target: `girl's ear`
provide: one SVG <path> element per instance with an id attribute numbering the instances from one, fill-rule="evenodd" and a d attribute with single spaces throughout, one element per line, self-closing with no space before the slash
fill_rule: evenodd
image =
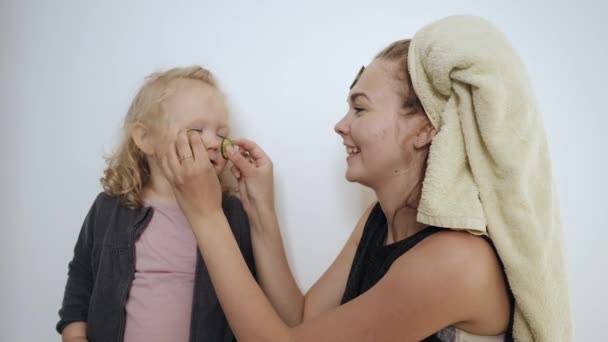
<path id="1" fill-rule="evenodd" d="M 130 135 L 134 142 L 142 152 L 147 155 L 154 155 L 154 150 L 151 137 L 151 133 L 149 129 L 141 123 L 137 123 L 132 127 L 130 131 Z"/>

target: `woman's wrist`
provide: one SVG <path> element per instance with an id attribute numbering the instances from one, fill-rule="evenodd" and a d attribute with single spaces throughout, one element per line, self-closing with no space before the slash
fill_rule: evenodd
<path id="1" fill-rule="evenodd" d="M 222 223 L 226 221 L 226 218 L 223 210 L 219 209 L 214 211 L 194 214 L 188 215 L 188 219 L 192 227 L 193 232 L 197 235 L 201 233 L 204 230 L 213 230 L 218 228 Z"/>
<path id="2" fill-rule="evenodd" d="M 274 226 L 276 226 L 277 219 L 276 210 L 274 205 L 264 205 L 255 207 L 252 214 L 256 216 L 250 219 L 253 228 L 263 231 L 270 229 L 275 229 Z"/>

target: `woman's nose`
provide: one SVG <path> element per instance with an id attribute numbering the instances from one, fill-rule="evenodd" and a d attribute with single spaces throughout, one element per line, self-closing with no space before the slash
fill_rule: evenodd
<path id="1" fill-rule="evenodd" d="M 334 129 L 336 133 L 343 137 L 349 134 L 350 128 L 350 124 L 348 118 L 348 114 L 347 114 L 335 125 Z"/>

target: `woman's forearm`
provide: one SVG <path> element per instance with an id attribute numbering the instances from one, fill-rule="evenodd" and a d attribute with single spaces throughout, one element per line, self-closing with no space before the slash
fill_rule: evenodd
<path id="1" fill-rule="evenodd" d="M 273 208 L 258 210 L 259 219 L 257 227 L 253 225 L 251 230 L 252 242 L 258 282 L 273 306 L 280 316 L 288 325 L 293 326 L 300 324 L 303 318 L 305 299 L 294 278 L 288 263 L 277 217 Z"/>
<path id="2" fill-rule="evenodd" d="M 216 214 L 198 218 L 191 223 L 202 255 L 205 261 L 215 289 L 223 309 L 239 341 L 261 341 L 278 342 L 289 341 L 289 328 L 279 317 L 249 271 L 223 213 L 219 212 Z"/>

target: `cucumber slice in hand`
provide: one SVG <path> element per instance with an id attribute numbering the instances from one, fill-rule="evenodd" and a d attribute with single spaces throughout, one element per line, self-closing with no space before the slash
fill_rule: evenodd
<path id="1" fill-rule="evenodd" d="M 233 145 L 232 141 L 228 138 L 227 137 L 223 137 L 221 144 L 220 152 L 222 157 L 227 160 L 228 158 L 226 148 L 231 145 Z"/>

